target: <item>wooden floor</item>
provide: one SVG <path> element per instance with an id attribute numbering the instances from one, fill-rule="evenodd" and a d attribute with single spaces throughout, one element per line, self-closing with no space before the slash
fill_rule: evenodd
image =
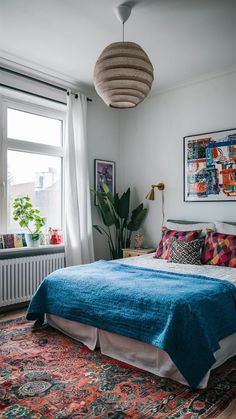
<path id="1" fill-rule="evenodd" d="M 5 312 L 1 314 L 0 315 L 0 322 L 6 321 L 9 320 L 13 320 L 22 317 L 26 315 L 26 309 L 20 309 L 18 310 L 11 311 L 9 312 Z"/>
<path id="2" fill-rule="evenodd" d="M 17 310 L 0 314 L 0 322 L 6 321 L 9 320 L 13 320 L 22 317 L 26 315 L 26 309 L 19 309 L 21 310 Z M 234 400 L 223 413 L 216 418 L 214 419 L 236 419 L 236 400 Z"/>

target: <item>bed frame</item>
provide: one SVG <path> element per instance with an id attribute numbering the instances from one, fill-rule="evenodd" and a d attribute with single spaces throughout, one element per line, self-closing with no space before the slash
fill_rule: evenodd
<path id="1" fill-rule="evenodd" d="M 185 385 L 188 383 L 171 360 L 168 354 L 160 349 L 139 341 L 115 334 L 76 322 L 72 322 L 68 320 L 51 315 L 47 315 L 47 322 L 53 327 L 81 342 L 93 350 L 96 345 L 100 346 L 101 353 L 110 357 L 150 372 L 162 377 L 168 377 Z M 232 353 L 231 348 L 236 348 L 236 333 L 220 341 L 220 349 L 215 353 L 216 362 L 212 368 L 219 366 L 236 352 Z M 189 224 L 198 224 L 203 222 L 196 221 L 176 220 L 167 219 L 167 221 L 184 225 Z M 197 388 L 206 388 L 210 374 L 209 370 Z M 236 222 L 225 222 L 229 224 L 236 226 Z M 88 342 L 91 336 L 94 341 L 89 343 Z"/>
<path id="2" fill-rule="evenodd" d="M 167 219 L 167 222 L 177 223 L 185 225 L 188 224 L 200 224 L 206 222 L 204 221 L 193 221 L 181 220 L 177 220 Z M 236 222 L 234 222 L 222 221 L 222 222 L 227 224 L 236 226 Z M 212 223 L 214 223 L 213 220 Z"/>

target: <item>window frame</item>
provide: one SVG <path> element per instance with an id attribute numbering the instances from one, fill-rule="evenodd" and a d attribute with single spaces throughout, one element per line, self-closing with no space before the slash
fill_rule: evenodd
<path id="1" fill-rule="evenodd" d="M 0 233 L 12 233 L 12 231 L 8 231 L 8 216 L 7 212 L 8 202 L 7 162 L 7 156 L 8 150 L 59 157 L 61 158 L 61 227 L 63 230 L 64 222 L 64 207 L 63 203 L 64 195 L 64 154 L 65 120 L 66 116 L 65 111 L 50 106 L 29 102 L 24 99 L 16 99 L 0 94 L 0 174 Z M 7 136 L 7 112 L 8 108 L 30 113 L 49 118 L 59 119 L 62 123 L 61 142 L 61 146 L 47 145 L 26 140 L 12 139 Z"/>

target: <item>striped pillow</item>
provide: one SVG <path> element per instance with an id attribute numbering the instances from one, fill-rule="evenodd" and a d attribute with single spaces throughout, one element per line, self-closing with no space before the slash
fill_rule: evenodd
<path id="1" fill-rule="evenodd" d="M 183 240 L 187 242 L 200 238 L 200 237 L 202 230 L 188 231 L 182 231 L 170 230 L 166 227 L 162 227 L 162 238 L 157 248 L 155 253 L 154 258 L 158 258 L 168 260 L 169 258 L 169 252 L 170 242 L 172 238 Z"/>
<path id="2" fill-rule="evenodd" d="M 236 236 L 232 235 L 208 231 L 206 237 L 202 257 L 202 263 L 221 266 L 225 266 L 232 267 L 236 268 Z"/>
<path id="3" fill-rule="evenodd" d="M 187 242 L 184 240 L 173 238 L 172 237 L 169 252 L 169 257 L 168 262 L 183 264 L 201 265 L 201 253 L 204 240 L 205 239 L 198 239 Z"/>

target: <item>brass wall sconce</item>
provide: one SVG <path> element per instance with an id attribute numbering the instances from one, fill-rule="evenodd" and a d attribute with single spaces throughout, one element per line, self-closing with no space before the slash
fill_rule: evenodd
<path id="1" fill-rule="evenodd" d="M 161 183 L 151 185 L 151 189 L 146 196 L 146 199 L 151 201 L 155 200 L 155 188 L 157 188 L 160 192 L 161 190 L 162 198 L 162 226 L 164 223 L 165 218 L 164 209 L 164 191 L 165 187 L 164 183 L 161 182 Z"/>

